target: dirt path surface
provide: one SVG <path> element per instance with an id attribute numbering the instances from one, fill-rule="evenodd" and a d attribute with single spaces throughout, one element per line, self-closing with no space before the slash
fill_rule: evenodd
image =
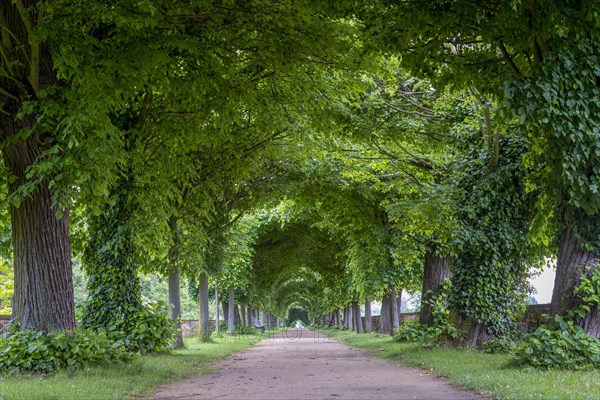
<path id="1" fill-rule="evenodd" d="M 303 329 L 272 336 L 253 347 L 214 364 L 216 371 L 211 374 L 194 376 L 160 387 L 155 395 L 156 399 L 353 399 L 442 399 L 481 400 L 485 398 L 480 395 L 451 386 L 447 381 L 428 374 L 425 370 L 399 365 L 371 356 L 364 351 L 353 349 L 323 335 Z"/>

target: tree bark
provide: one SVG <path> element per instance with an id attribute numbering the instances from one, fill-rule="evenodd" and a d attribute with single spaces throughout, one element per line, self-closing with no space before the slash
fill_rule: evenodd
<path id="1" fill-rule="evenodd" d="M 451 273 L 449 268 L 450 260 L 450 256 L 440 256 L 435 254 L 435 246 L 431 246 L 425 255 L 424 269 L 422 282 L 421 307 L 419 318 L 420 323 L 429 326 L 434 326 L 434 321 L 432 308 L 428 303 L 433 298 L 439 295 L 442 285 L 445 281 L 451 277 Z"/>
<path id="2" fill-rule="evenodd" d="M 238 324 L 237 325 L 241 324 L 241 317 L 240 313 L 239 306 L 238 304 L 235 304 L 234 309 L 234 324 Z"/>
<path id="3" fill-rule="evenodd" d="M 176 322 L 176 333 L 173 345 L 177 349 L 183 348 L 183 339 L 180 320 L 181 316 L 180 297 L 180 277 L 178 267 L 173 267 L 169 269 L 168 278 L 168 290 L 170 314 L 170 318 Z"/>
<path id="4" fill-rule="evenodd" d="M 234 334 L 235 326 L 235 314 L 234 291 L 234 287 L 229 285 L 228 290 L 228 320 L 227 318 L 228 324 L 228 332 L 229 336 Z"/>
<path id="5" fill-rule="evenodd" d="M 341 311 L 338 307 L 338 309 L 336 309 L 336 324 L 339 328 L 340 327 L 342 326 L 341 321 Z"/>
<path id="6" fill-rule="evenodd" d="M 392 332 L 391 312 L 390 309 L 390 293 L 383 295 L 381 304 L 380 323 L 380 333 L 389 334 Z"/>
<path id="7" fill-rule="evenodd" d="M 9 205 L 12 228 L 13 261 L 14 275 L 13 320 L 20 323 L 20 330 L 33 329 L 47 332 L 75 328 L 75 323 L 71 255 L 68 221 L 68 210 L 55 206 L 48 180 L 42 180 L 33 191 L 17 205 L 13 203 Z M 55 142 L 51 129 L 47 132 L 33 131 L 25 137 L 17 137 L 24 130 L 33 128 L 39 116 L 32 115 L 16 118 L 25 101 L 37 101 L 38 92 L 56 84 L 56 78 L 49 43 L 40 41 L 34 36 L 41 19 L 36 2 L 27 2 L 27 9 L 19 11 L 15 1 L 0 1 L 0 8 L 0 40 L 3 50 L 0 66 L 3 72 L 0 76 L 2 112 L 0 116 L 0 147 L 6 171 L 10 177 L 8 184 L 9 193 L 13 193 L 37 177 L 27 178 L 27 171 L 38 161 L 43 159 L 42 155 Z"/>
<path id="8" fill-rule="evenodd" d="M 371 333 L 372 331 L 372 320 L 371 307 L 371 303 L 369 299 L 365 299 L 365 332 L 367 333 Z"/>
<path id="9" fill-rule="evenodd" d="M 179 264 L 180 232 L 178 222 L 176 217 L 172 215 L 169 220 L 169 225 L 173 240 L 173 245 L 169 252 L 169 262 L 170 264 L 168 274 L 168 291 L 170 314 L 170 318 L 175 321 L 176 333 L 173 345 L 176 349 L 183 348 L 183 337 L 181 329 L 181 323 L 180 280 L 178 262 Z"/>
<path id="10" fill-rule="evenodd" d="M 241 323 L 243 326 L 247 326 L 246 309 L 247 308 L 243 305 L 239 305 L 240 309 L 239 310 Z"/>
<path id="11" fill-rule="evenodd" d="M 199 335 L 202 341 L 206 341 L 210 335 L 209 324 L 209 307 L 208 284 L 208 276 L 204 273 L 200 275 L 199 282 L 199 298 L 200 312 Z"/>
<path id="12" fill-rule="evenodd" d="M 219 308 L 220 306 L 219 299 L 219 295 L 218 280 L 215 285 L 215 306 L 216 310 L 215 321 L 216 325 L 215 328 L 215 332 L 218 334 L 220 331 L 220 312 Z"/>
<path id="13" fill-rule="evenodd" d="M 53 205 L 52 194 L 47 186 L 47 182 L 42 182 L 37 189 L 17 206 L 10 204 L 10 212 L 12 227 L 14 282 L 14 294 L 12 318 L 21 323 L 20 330 L 33 329 L 49 332 L 56 330 L 75 328 L 74 301 L 72 279 L 71 250 L 68 223 L 68 211 Z M 26 172 L 43 150 L 38 135 L 34 135 L 3 148 L 3 158 L 6 168 L 16 179 L 9 184 L 9 191 L 13 192 L 27 182 Z M 21 129 L 17 126 L 13 126 L 12 131 Z M 60 218 L 55 217 L 59 213 L 63 213 Z"/>
<path id="14" fill-rule="evenodd" d="M 364 333 L 364 330 L 362 321 L 360 304 L 357 302 L 353 302 L 354 313 L 355 317 L 355 323 L 356 332 L 360 334 Z"/>
<path id="15" fill-rule="evenodd" d="M 248 326 L 253 326 L 254 324 L 252 313 L 253 315 L 251 306 L 248 305 L 247 308 L 247 318 Z"/>
<path id="16" fill-rule="evenodd" d="M 229 322 L 229 303 L 227 300 L 223 300 L 222 303 L 223 320 L 227 322 Z M 228 290 L 227 292 L 227 297 L 228 295 Z"/>
<path id="17" fill-rule="evenodd" d="M 399 289 L 396 294 L 397 305 L 398 309 L 398 313 L 399 315 L 402 314 L 402 294 L 403 290 L 401 289 Z"/>
<path id="18" fill-rule="evenodd" d="M 581 221 L 576 225 L 570 225 L 566 227 L 561 236 L 559 243 L 556 273 L 551 305 L 552 314 L 563 315 L 568 311 L 577 307 L 581 304 L 581 300 L 578 296 L 574 294 L 574 290 L 579 286 L 583 275 L 591 275 L 598 267 L 600 256 L 584 249 L 582 244 L 578 236 L 578 232 L 585 228 L 585 222 Z M 593 306 L 590 311 L 580 322 L 581 327 L 590 335 L 600 339 L 600 314 L 597 306 Z"/>
<path id="19" fill-rule="evenodd" d="M 399 312 L 397 298 L 396 293 L 396 288 L 393 286 L 391 286 L 390 297 L 390 303 L 391 321 L 392 329 L 390 333 L 392 335 L 394 335 L 399 327 Z"/>

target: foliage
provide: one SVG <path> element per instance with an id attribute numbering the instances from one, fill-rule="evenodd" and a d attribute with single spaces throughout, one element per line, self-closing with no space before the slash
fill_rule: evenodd
<path id="1" fill-rule="evenodd" d="M 588 335 L 585 330 L 578 326 L 572 321 L 565 320 L 559 316 L 555 316 L 556 327 L 541 326 L 534 332 L 525 336 L 514 353 L 514 361 L 517 365 L 545 369 L 560 369 L 583 370 L 593 368 L 600 368 L 600 341 Z"/>
<path id="2" fill-rule="evenodd" d="M 257 332 L 255 332 L 255 328 L 252 326 L 246 326 L 238 324 L 236 324 L 234 331 L 234 335 L 253 335 Z"/>
<path id="3" fill-rule="evenodd" d="M 0 314 L 11 314 L 11 300 L 13 296 L 14 288 L 14 275 L 13 271 L 9 262 L 0 257 Z"/>
<path id="4" fill-rule="evenodd" d="M 252 345 L 258 341 L 259 337 L 249 337 L 242 340 L 236 340 L 229 337 L 223 339 L 215 339 L 205 345 L 196 338 L 184 338 L 185 348 L 174 352 L 141 356 L 128 363 L 115 363 L 108 365 L 82 369 L 73 371 L 63 370 L 42 379 L 36 375 L 0 375 L 0 398 L 8 399 L 41 400 L 70 398 L 77 399 L 118 399 L 132 397 L 151 398 L 159 385 L 192 375 L 210 373 L 213 361 L 226 357 Z"/>
<path id="5" fill-rule="evenodd" d="M 133 354 L 122 340 L 114 340 L 111 334 L 103 330 L 93 330 L 80 328 L 72 331 L 60 331 L 48 333 L 32 330 L 18 331 L 17 327 L 13 326 L 0 339 L 0 373 L 34 372 L 47 374 L 62 369 L 74 370 L 95 365 L 113 364 L 120 361 L 128 361 L 133 358 Z"/>
<path id="6" fill-rule="evenodd" d="M 579 321 L 584 318 L 586 314 L 590 312 L 592 308 L 600 308 L 600 270 L 593 270 L 590 275 L 584 274 L 581 278 L 580 284 L 573 292 L 581 299 L 581 303 L 574 309 L 568 312 L 566 318 L 570 320 Z"/>
<path id="7" fill-rule="evenodd" d="M 481 350 L 486 353 L 493 354 L 512 354 L 516 349 L 519 344 L 519 339 L 517 339 L 515 334 L 508 333 L 501 336 L 488 341 L 483 345 Z"/>
<path id="8" fill-rule="evenodd" d="M 116 320 L 100 325 L 93 325 L 88 323 L 87 327 L 82 321 L 82 325 L 90 329 L 95 329 L 106 330 L 110 338 L 115 341 L 121 341 L 129 351 L 136 353 L 160 352 L 170 350 L 174 333 L 175 321 L 171 320 L 169 316 L 169 311 L 164 303 L 153 303 L 147 302 L 134 312 L 129 314 L 127 320 Z M 80 311 L 80 319 L 86 322 L 92 320 L 93 316 L 89 315 L 89 310 L 84 303 Z"/>
<path id="9" fill-rule="evenodd" d="M 433 317 L 434 326 L 427 326 L 416 320 L 408 320 L 403 323 L 393 337 L 395 341 L 402 342 L 419 342 L 425 345 L 436 345 L 444 341 L 458 339 L 459 334 L 456 328 L 449 320 L 450 311 L 447 306 L 447 296 L 451 284 L 449 279 L 443 285 L 439 293 L 435 294 L 429 290 L 429 298 L 426 302 L 431 306 L 431 310 Z"/>
<path id="10" fill-rule="evenodd" d="M 464 315 L 485 326 L 490 334 L 505 333 L 514 329 L 527 304 L 529 288 L 527 282 L 529 265 L 539 259 L 539 249 L 534 246 L 528 235 L 528 228 L 532 217 L 533 197 L 524 194 L 525 185 L 524 178 L 527 172 L 521 160 L 528 144 L 512 127 L 499 140 L 499 162 L 496 168 L 489 168 L 487 155 L 483 150 L 481 133 L 467 129 L 458 135 L 457 147 L 464 149 L 464 155 L 457 166 L 455 186 L 459 197 L 457 201 L 458 225 L 454 235 L 456 253 L 451 266 L 454 276 L 449 298 L 450 306 Z"/>

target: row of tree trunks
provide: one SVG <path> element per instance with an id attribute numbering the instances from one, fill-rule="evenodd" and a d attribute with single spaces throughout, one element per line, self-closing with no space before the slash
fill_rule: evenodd
<path id="1" fill-rule="evenodd" d="M 383 333 L 393 335 L 399 326 L 399 314 L 402 294 L 402 290 L 396 291 L 395 286 L 390 286 L 388 293 L 383 296 L 382 301 L 380 319 L 380 333 Z"/>
<path id="2" fill-rule="evenodd" d="M 356 332 L 360 334 L 365 332 L 364 331 L 361 315 L 361 311 L 360 304 L 357 302 L 353 302 L 352 305 L 354 317 L 354 323 L 356 331 Z"/>

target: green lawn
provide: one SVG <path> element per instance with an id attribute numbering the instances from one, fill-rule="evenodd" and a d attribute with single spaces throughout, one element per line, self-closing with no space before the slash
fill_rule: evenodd
<path id="1" fill-rule="evenodd" d="M 509 357 L 505 355 L 492 355 L 477 351 L 461 349 L 424 349 L 418 344 L 393 342 L 390 337 L 384 337 L 374 334 L 359 335 L 352 332 L 327 329 L 323 331 L 330 336 L 341 340 L 353 347 L 366 350 L 375 355 L 395 361 L 403 361 L 408 364 L 426 368 L 439 376 L 446 377 L 456 385 L 472 389 L 493 398 L 504 399 L 541 399 L 545 400 L 554 399 L 600 399 L 600 370 L 584 372 L 558 371 L 532 371 L 508 366 Z"/>
<path id="2" fill-rule="evenodd" d="M 185 376 L 211 372 L 210 363 L 218 359 L 239 351 L 256 343 L 260 338 L 256 336 L 242 336 L 240 337 L 226 337 L 214 339 L 214 343 L 201 343 L 195 338 L 185 339 L 186 348 L 170 354 L 148 355 L 139 358 L 129 364 L 116 365 L 92 368 L 71 373 L 61 372 L 51 377 L 0 377 L 0 400 L 17 399 L 118 399 L 150 396 L 161 383 Z"/>

